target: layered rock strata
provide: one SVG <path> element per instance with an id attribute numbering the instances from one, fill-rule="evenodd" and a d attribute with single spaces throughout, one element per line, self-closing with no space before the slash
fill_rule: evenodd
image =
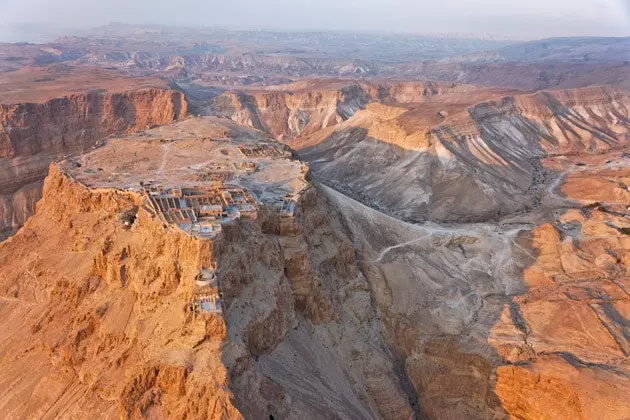
<path id="1" fill-rule="evenodd" d="M 144 80 L 139 80 L 137 89 L 121 90 L 117 89 L 118 79 L 111 80 L 109 89 L 81 91 L 79 79 L 73 88 L 77 93 L 66 94 L 55 90 L 49 93 L 60 95 L 56 97 L 35 97 L 33 102 L 0 104 L 0 178 L 0 229 L 6 234 L 15 230 L 33 213 L 35 202 L 41 197 L 41 185 L 51 162 L 64 156 L 82 153 L 91 149 L 97 141 L 113 134 L 130 132 L 183 119 L 186 115 L 187 105 L 182 93 L 168 88 L 158 81 L 153 88 Z M 71 84 L 65 78 L 59 83 Z M 43 83 L 54 83 L 55 76 L 51 76 L 53 81 Z"/>
<path id="2" fill-rule="evenodd" d="M 463 222 L 484 221 L 538 207 L 544 172 L 537 161 L 543 156 L 556 154 L 597 153 L 627 145 L 630 128 L 628 92 L 602 87 L 571 91 L 542 92 L 531 95 L 505 97 L 478 104 L 470 103 L 470 99 L 445 95 L 438 101 L 415 107 L 402 108 L 397 105 L 371 104 L 348 120 L 334 127 L 291 142 L 303 160 L 309 162 L 313 171 L 320 179 L 362 201 L 405 220 L 416 221 L 428 220 Z"/>

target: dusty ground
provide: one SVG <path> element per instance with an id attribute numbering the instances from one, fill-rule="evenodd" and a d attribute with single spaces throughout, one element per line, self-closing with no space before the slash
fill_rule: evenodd
<path id="1" fill-rule="evenodd" d="M 145 78 L 133 79 L 115 71 L 96 68 L 73 68 L 63 65 L 55 65 L 47 67 L 26 67 L 0 76 L 0 196 L 0 238 L 12 233 L 34 212 L 35 202 L 41 198 L 42 183 L 51 162 L 72 155 L 79 154 L 91 149 L 98 140 L 116 133 L 126 133 L 182 119 L 186 116 L 187 104 L 182 93 L 169 88 L 167 83 L 157 78 Z"/>
<path id="2" fill-rule="evenodd" d="M 548 203 L 561 203 L 566 207 L 520 218 L 520 223 L 447 225 L 410 225 L 378 212 L 324 186 L 348 222 L 354 238 L 363 271 L 370 282 L 384 322 L 400 352 L 407 355 L 405 369 L 419 393 L 421 407 L 430 418 L 446 418 L 455 413 L 465 417 L 488 418 L 506 414 L 524 418 L 626 418 L 630 409 L 625 396 L 630 390 L 628 348 L 628 260 L 630 241 L 622 229 L 630 227 L 630 210 L 618 207 L 618 194 L 601 190 L 594 182 L 601 179 L 597 169 L 612 156 L 591 158 L 592 166 L 582 167 L 578 198 L 563 194 L 561 202 L 550 187 Z M 563 193 L 573 181 L 554 186 Z"/>
<path id="3" fill-rule="evenodd" d="M 317 96 L 306 106 L 289 102 L 283 89 L 275 98 L 267 91 L 262 101 L 253 93 L 247 111 L 257 117 L 262 129 L 283 126 L 278 122 L 304 111 L 307 129 L 288 141 L 310 165 L 317 180 L 341 212 L 351 232 L 361 270 L 367 277 L 380 320 L 418 397 L 421 413 L 431 418 L 494 418 L 510 415 L 526 418 L 626 418 L 629 408 L 624 395 L 628 392 L 627 307 L 628 199 L 627 176 L 628 92 L 602 87 L 511 96 L 477 90 L 424 96 L 424 86 L 394 85 L 389 101 L 375 100 L 365 87 L 332 86 L 342 94 L 333 112 L 350 112 L 342 120 L 312 132 L 307 127 L 331 111 Z M 434 222 L 406 223 L 400 218 L 414 219 L 428 208 Z M 348 197 L 359 198 L 366 206 Z"/>
<path id="4" fill-rule="evenodd" d="M 75 94 L 123 92 L 131 90 L 154 88 L 164 89 L 168 88 L 168 83 L 156 77 L 132 78 L 114 70 L 108 70 L 97 67 L 80 67 L 76 68 L 64 65 L 53 65 L 45 67 L 27 67 L 3 74 L 0 78 L 0 104 L 41 103 L 51 99 Z"/>
<path id="5" fill-rule="evenodd" d="M 90 153 L 62 163 L 62 169 L 78 181 L 90 188 L 113 188 L 125 190 L 142 191 L 141 182 L 147 183 L 151 181 L 166 188 L 200 186 L 211 181 L 200 178 L 203 174 L 217 172 L 230 174 L 225 183 L 244 187 L 250 190 L 260 202 L 281 200 L 286 194 L 296 194 L 305 186 L 301 163 L 291 160 L 291 152 L 283 146 L 267 139 L 264 134 L 247 129 L 228 120 L 212 117 L 190 118 L 180 123 L 163 126 L 118 139 L 109 139 L 106 144 Z M 285 153 L 285 160 L 276 156 L 248 157 L 239 150 L 238 145 L 264 144 L 277 149 L 279 155 Z M 256 170 L 247 171 L 241 166 L 245 163 L 255 164 Z"/>
<path id="6" fill-rule="evenodd" d="M 298 201 L 295 217 L 283 218 L 262 202 L 257 220 L 241 220 L 224 225 L 222 237 L 204 241 L 165 224 L 144 208 L 145 197 L 135 190 L 147 173 L 166 183 L 186 183 L 198 164 L 221 161 L 244 142 L 268 143 L 260 134 L 225 120 L 206 118 L 190 120 L 111 142 L 79 159 L 71 159 L 51 167 L 37 212 L 16 235 L 0 245 L 2 266 L 0 307 L 7 339 L 0 342 L 0 364 L 4 365 L 0 411 L 11 417 L 60 417 L 87 418 L 95 414 L 105 418 L 214 418 L 263 417 L 292 418 L 326 416 L 369 418 L 394 413 L 408 419 L 418 409 L 411 407 L 403 379 L 396 372 L 369 298 L 368 285 L 356 265 L 353 248 L 336 211 L 317 189 L 306 190 Z M 280 157 L 256 159 L 261 168 L 249 178 L 235 171 L 236 177 L 264 196 L 304 186 L 302 163 Z M 194 316 L 188 309 L 199 270 L 216 265 L 225 309 L 222 316 Z M 135 211 L 135 221 L 128 227 L 119 216 Z M 132 154 L 140 147 L 146 159 Z M 30 367 L 34 374 L 22 375 Z"/>
<path id="7" fill-rule="evenodd" d="M 67 160 L 51 173 L 39 211 L 16 236 L 0 245 L 0 257 L 7 269 L 2 279 L 5 326 L 12 338 L 3 343 L 1 363 L 12 363 L 8 380 L 15 384 L 0 402 L 3 411 L 19 417 L 36 413 L 82 417 L 97 412 L 107 417 L 176 416 L 256 417 L 261 411 L 282 419 L 323 414 L 345 418 L 446 418 L 454 415 L 469 418 L 626 418 L 630 412 L 625 396 L 630 390 L 628 361 L 627 314 L 630 241 L 626 240 L 630 211 L 618 204 L 626 199 L 619 191 L 625 169 L 625 150 L 609 150 L 598 154 L 558 155 L 541 160 L 546 175 L 540 187 L 541 208 L 493 222 L 450 224 L 410 224 L 360 203 L 321 183 L 304 194 L 290 227 L 279 228 L 272 216 L 262 211 L 258 221 L 243 221 L 224 229 L 223 236 L 207 245 L 176 230 L 166 228 L 141 209 L 131 230 L 126 230 L 116 215 L 141 202 L 139 181 L 149 177 L 167 185 L 192 184 L 202 167 L 245 159 L 237 151 L 238 144 L 269 141 L 264 135 L 223 118 L 196 118 L 114 140 L 80 158 Z M 226 308 L 222 318 L 190 319 L 186 311 L 194 275 L 211 261 L 216 261 Z M 302 163 L 262 158 L 259 172 L 234 176 L 255 191 L 289 191 L 300 182 Z M 36 366 L 37 375 L 27 382 L 21 374 L 27 365 Z M 20 395 L 38 395 L 39 409 Z M 120 360 L 121 343 L 129 343 L 124 358 Z M 607 190 L 597 182 L 611 177 Z M 26 249 L 38 250 L 27 259 Z M 201 386 L 203 397 L 192 396 Z"/>

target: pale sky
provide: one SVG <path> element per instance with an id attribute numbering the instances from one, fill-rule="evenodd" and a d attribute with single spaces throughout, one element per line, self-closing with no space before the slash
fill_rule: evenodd
<path id="1" fill-rule="evenodd" d="M 5 32 L 15 23 L 44 23 L 62 29 L 84 28 L 113 22 L 134 23 L 154 23 L 193 26 L 236 26 L 246 28 L 305 30 L 352 30 L 387 32 L 492 34 L 525 39 L 581 35 L 630 36 L 630 0 L 352 0 L 100 0 L 0 0 L 0 33 Z"/>

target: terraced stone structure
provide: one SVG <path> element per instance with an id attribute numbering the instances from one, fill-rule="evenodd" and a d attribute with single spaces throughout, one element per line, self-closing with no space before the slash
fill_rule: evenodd
<path id="1" fill-rule="evenodd" d="M 161 217 L 166 223 L 173 223 L 183 230 L 196 236 L 212 238 L 217 236 L 221 230 L 221 224 L 243 217 L 256 219 L 257 213 L 257 206 L 252 196 L 248 191 L 232 186 L 225 186 L 219 181 L 214 181 L 211 188 L 200 187 L 179 189 L 173 188 L 165 191 L 161 188 L 149 188 L 148 203 L 150 210 Z"/>

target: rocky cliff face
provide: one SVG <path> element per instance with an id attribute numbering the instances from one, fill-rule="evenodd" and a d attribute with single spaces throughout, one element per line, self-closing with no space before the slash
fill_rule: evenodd
<path id="1" fill-rule="evenodd" d="M 1 245 L 3 269 L 1 309 L 5 316 L 4 329 L 10 339 L 4 342 L 1 362 L 5 367 L 1 387 L 14 390 L 2 398 L 1 411 L 9 417 L 56 417 L 64 415 L 83 419 L 90 413 L 98 413 L 107 418 L 173 417 L 238 416 L 230 401 L 230 394 L 226 387 L 227 373 L 219 359 L 219 347 L 226 325 L 215 319 L 191 319 L 186 310 L 194 283 L 184 280 L 195 276 L 201 266 L 213 260 L 213 245 L 189 237 L 182 232 L 167 230 L 141 208 L 138 212 L 140 196 L 112 191 L 91 191 L 64 176 L 53 165 L 36 213 L 16 235 Z M 123 230 L 117 214 L 137 210 L 137 218 L 132 230 Z M 195 356 L 192 350 L 195 346 L 207 349 Z M 28 393 L 34 398 L 21 398 Z"/>
<path id="2" fill-rule="evenodd" d="M 314 178 L 259 133 L 220 118 L 194 119 L 111 142 L 86 156 L 51 167 L 37 211 L 17 234 L 0 244 L 0 325 L 7 338 L 0 343 L 0 412 L 12 417 L 90 417 L 96 412 L 106 418 L 420 418 L 626 418 L 630 415 L 627 322 L 629 248 L 627 156 L 615 147 L 626 147 L 626 96 L 608 89 L 535 95 L 470 105 L 461 116 L 453 97 L 440 96 L 440 114 L 410 121 L 401 115 L 422 116 L 417 109 L 399 104 L 371 103 L 337 126 L 322 129 L 322 137 L 341 136 L 336 153 L 317 157 L 331 165 L 359 144 L 351 163 L 367 172 L 376 168 L 387 173 L 381 158 L 404 160 L 409 172 L 418 161 L 406 161 L 409 156 L 430 155 L 428 171 L 451 170 L 442 182 L 457 185 L 472 164 L 504 167 L 505 175 L 526 162 L 539 170 L 532 195 L 539 200 L 538 208 L 482 223 L 413 224 L 383 213 L 318 182 L 334 172 L 316 172 Z M 134 190 L 144 178 L 196 183 L 208 172 L 225 174 L 229 167 L 233 178 L 260 197 L 270 197 L 285 183 L 299 192 L 290 218 L 262 199 L 256 217 L 225 223 L 219 236 L 205 240 L 191 236 L 148 211 L 141 193 L 118 190 L 112 179 Z M 215 265 L 222 298 L 223 314 L 194 313 L 190 306 L 199 272 Z M 417 135 L 412 131 L 433 118 L 458 128 Z M 443 213 L 457 215 L 462 204 L 455 200 L 443 203 Z M 142 152 L 144 159 L 117 156 L 116 150 Z M 365 138 L 365 132 L 392 136 L 379 143 Z M 316 151 L 318 136 L 299 139 Z M 94 176 L 92 168 L 101 165 L 110 176 Z M 380 185 L 384 195 L 396 188 L 393 183 Z M 435 104 L 415 87 L 424 99 L 423 110 Z M 238 175 L 236 162 L 249 161 Z M 465 183 L 455 194 L 466 199 Z M 120 216 L 133 214 L 130 227 Z M 412 95 L 396 91 L 400 102 Z M 309 189 L 298 187 L 311 178 Z M 441 183 L 422 185 L 436 190 Z M 362 123 L 348 132 L 346 125 Z"/>
<path id="3" fill-rule="evenodd" d="M 0 105 L 0 122 L 2 126 L 0 133 L 0 228 L 4 233 L 10 232 L 23 223 L 32 212 L 35 203 L 40 196 L 41 183 L 47 172 L 50 162 L 63 156 L 88 151 L 98 140 L 113 134 L 140 130 L 155 125 L 168 123 L 184 118 L 188 106 L 182 93 L 168 89 L 148 88 L 135 91 L 77 93 L 40 102 Z"/>
<path id="4" fill-rule="evenodd" d="M 587 182 L 592 167 L 581 174 L 583 178 L 579 190 L 613 203 L 596 205 L 563 202 L 566 208 L 556 208 L 551 202 L 559 198 L 548 196 L 545 216 L 530 215 L 495 224 L 438 225 L 427 223 L 419 225 L 406 223 L 364 206 L 331 189 L 326 190 L 343 215 L 353 236 L 361 269 L 367 278 L 384 328 L 418 397 L 422 413 L 429 418 L 502 418 L 510 416 L 529 419 L 548 418 L 626 418 L 630 409 L 625 394 L 629 391 L 627 337 L 624 332 L 628 321 L 627 264 L 628 243 L 623 228 L 628 225 L 627 211 L 616 205 L 614 191 L 607 196 Z M 598 158 L 599 165 L 611 159 L 612 154 Z M 591 181 L 601 176 L 591 173 Z"/>
<path id="5" fill-rule="evenodd" d="M 0 245 L 0 261 L 4 268 L 0 284 L 0 308 L 3 330 L 11 339 L 0 344 L 0 362 L 4 373 L 0 388 L 13 390 L 0 398 L 0 411 L 12 417 L 39 416 L 85 418 L 97 411 L 107 418 L 241 418 L 294 418 L 326 415 L 344 418 L 413 417 L 418 411 L 416 396 L 383 334 L 371 297 L 370 286 L 358 267 L 354 247 L 338 212 L 321 192 L 313 187 L 300 194 L 293 218 L 282 217 L 276 210 L 262 206 L 257 220 L 242 220 L 225 225 L 219 238 L 201 240 L 161 221 L 143 205 L 145 198 L 137 193 L 105 188 L 87 188 L 52 164 L 36 213 L 19 232 Z M 224 308 L 222 315 L 198 314 L 189 311 L 197 274 L 204 268 L 216 266 Z M 133 213 L 135 218 L 130 228 L 121 222 L 121 215 Z M 162 143 L 147 143 L 161 151 Z"/>
<path id="6" fill-rule="evenodd" d="M 362 90 L 359 85 L 351 85 L 337 89 L 309 90 L 298 92 L 277 91 L 239 92 L 228 92 L 216 98 L 212 101 L 211 107 L 214 113 L 226 116 L 244 125 L 252 127 L 265 132 L 277 139 L 289 139 L 301 134 L 312 133 L 326 127 L 336 125 L 349 117 L 368 103 L 370 99 L 368 93 Z"/>
<path id="7" fill-rule="evenodd" d="M 325 128 L 339 124 L 353 116 L 358 111 L 364 109 L 371 102 L 382 102 L 396 104 L 423 103 L 436 96 L 468 93 L 475 90 L 474 86 L 415 82 L 371 83 L 335 82 L 321 81 L 319 82 L 300 82 L 288 85 L 274 87 L 267 90 L 248 90 L 227 92 L 213 99 L 210 106 L 213 113 L 228 117 L 244 125 L 264 131 L 278 140 L 290 142 L 294 139 L 307 136 Z"/>
<path id="8" fill-rule="evenodd" d="M 348 239 L 338 214 L 321 192 L 312 188 L 300 198 L 293 227 L 282 232 L 272 227 L 278 224 L 264 216 L 259 223 L 242 224 L 229 229 L 220 245 L 220 266 L 224 267 L 221 282 L 228 307 L 226 318 L 229 340 L 224 357 L 228 367 L 237 405 L 246 418 L 267 417 L 267 413 L 275 418 L 334 416 L 345 418 L 412 417 L 417 410 L 414 392 L 409 390 L 406 377 L 398 371 L 392 349 L 383 337 L 370 296 L 369 285 L 357 266 L 352 242 Z"/>
<path id="9" fill-rule="evenodd" d="M 337 77 L 346 76 L 369 76 L 375 74 L 378 66 L 361 60 L 323 58 L 325 59 L 251 54 L 178 54 L 170 55 L 162 53 L 138 52 L 121 51 L 107 54 L 92 54 L 81 57 L 80 61 L 92 65 L 123 67 L 131 71 L 142 72 L 171 72 L 183 71 L 183 77 L 192 74 L 199 75 L 216 72 L 231 74 L 256 74 L 260 76 L 270 76 L 274 75 L 310 77 L 325 76 Z"/>

